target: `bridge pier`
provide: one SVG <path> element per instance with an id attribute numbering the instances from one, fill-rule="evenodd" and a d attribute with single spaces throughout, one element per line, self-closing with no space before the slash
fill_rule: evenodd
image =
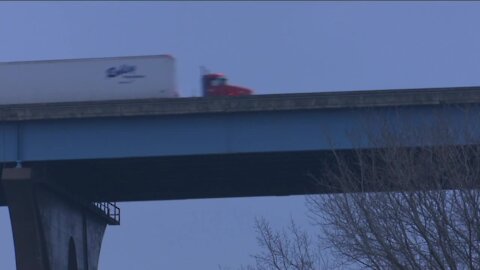
<path id="1" fill-rule="evenodd" d="M 17 270 L 97 270 L 101 245 L 107 224 L 115 224 L 115 219 L 96 208 L 90 203 L 85 203 L 58 189 L 38 180 L 31 168 L 7 168 L 2 170 L 2 182 L 9 210 L 13 234 Z"/>

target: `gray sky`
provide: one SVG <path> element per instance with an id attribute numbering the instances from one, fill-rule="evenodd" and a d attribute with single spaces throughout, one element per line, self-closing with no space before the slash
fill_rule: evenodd
<path id="1" fill-rule="evenodd" d="M 199 95 L 199 65 L 205 65 L 214 71 L 226 73 L 233 84 L 252 87 L 258 94 L 428 87 L 469 86 L 480 85 L 480 2 L 406 2 L 207 2 L 203 3 L 185 2 L 114 2 L 92 3 L 76 2 L 0 2 L 0 61 L 37 60 L 158 54 L 169 53 L 177 58 L 179 87 L 182 96 Z M 279 228 L 292 217 L 310 230 L 302 196 L 284 197 L 171 201 L 165 202 L 145 202 L 122 204 L 122 225 L 108 228 L 104 241 L 99 269 L 217 269 L 218 265 L 233 267 L 251 262 L 249 255 L 258 250 L 253 229 L 254 216 L 264 216 Z M 0 269 L 14 269 L 13 242 L 6 208 L 0 208 Z"/>

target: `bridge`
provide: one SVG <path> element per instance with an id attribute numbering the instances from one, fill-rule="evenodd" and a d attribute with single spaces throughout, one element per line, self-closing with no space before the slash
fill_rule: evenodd
<path id="1" fill-rule="evenodd" d="M 349 131 L 361 132 L 381 127 L 378 115 L 384 120 L 400 127 L 403 123 L 418 124 L 433 119 L 440 111 L 452 119 L 454 124 L 473 125 L 477 121 L 464 118 L 466 108 L 472 113 L 480 113 L 480 87 L 460 87 L 456 88 L 415 89 L 268 95 L 238 97 L 190 98 L 16 105 L 0 106 L 0 161 L 3 165 L 0 205 L 9 207 L 15 243 L 17 269 L 96 269 L 103 233 L 107 224 L 119 224 L 119 209 L 113 204 L 106 202 L 257 196 L 292 195 L 319 192 L 308 174 L 319 173 L 320 164 L 331 156 L 331 148 L 349 152 L 356 147 L 372 147 L 367 142 L 360 140 L 359 145 L 352 142 Z"/>

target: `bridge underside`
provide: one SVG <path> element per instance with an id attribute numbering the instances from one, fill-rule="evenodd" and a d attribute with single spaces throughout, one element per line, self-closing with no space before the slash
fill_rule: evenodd
<path id="1" fill-rule="evenodd" d="M 79 195 L 93 201 L 135 201 L 230 197 L 295 195 L 321 192 L 310 174 L 318 174 L 326 160 L 331 159 L 331 151 L 314 151 L 310 152 L 293 152 L 192 156 L 149 158 L 92 160 L 56 161 L 23 163 L 23 167 L 30 167 L 41 173 L 42 177 Z M 5 206 L 5 196 L 0 188 L 0 205 Z"/>

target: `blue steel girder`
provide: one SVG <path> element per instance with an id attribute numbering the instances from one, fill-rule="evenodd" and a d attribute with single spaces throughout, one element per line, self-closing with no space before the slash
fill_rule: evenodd
<path id="1" fill-rule="evenodd" d="M 0 158 L 1 162 L 101 159 L 203 155 L 218 154 L 253 153 L 350 149 L 356 147 L 372 147 L 364 136 L 376 132 L 387 124 L 399 130 L 403 129 L 408 130 L 425 127 L 429 123 L 433 123 L 439 115 L 446 116 L 452 128 L 458 130 L 463 126 L 472 127 L 476 125 L 480 109 L 476 106 L 470 105 L 468 109 L 469 117 L 465 117 L 466 108 L 459 106 L 429 105 L 425 106 L 411 106 L 368 108 L 343 108 L 308 110 L 244 112 L 226 112 L 174 115 L 111 117 L 68 119 L 34 120 L 6 122 L 0 123 Z"/>

